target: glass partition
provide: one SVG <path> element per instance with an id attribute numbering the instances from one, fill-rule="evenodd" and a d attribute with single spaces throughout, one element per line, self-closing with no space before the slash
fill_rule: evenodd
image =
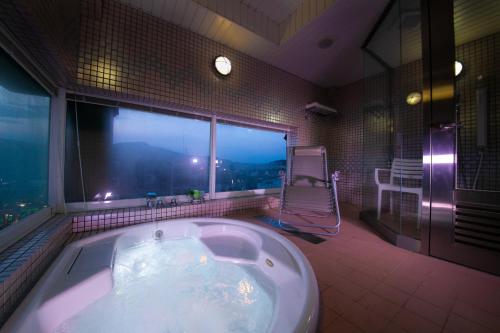
<path id="1" fill-rule="evenodd" d="M 363 216 L 374 223 L 379 224 L 396 234 L 416 238 L 420 238 L 420 211 L 422 203 L 422 149 L 423 119 L 421 98 L 423 79 L 422 81 L 420 0 L 400 0 L 392 2 L 385 16 L 377 27 L 364 49 L 364 65 L 363 138 Z"/>
<path id="2" fill-rule="evenodd" d="M 49 138 L 50 97 L 42 87 L 35 81 L 13 60 L 0 48 L 0 230 L 41 209 L 48 206 L 48 172 Z"/>
<path id="3" fill-rule="evenodd" d="M 500 1 L 470 0 L 454 0 L 455 60 L 456 58 L 455 93 L 457 122 L 461 125 L 457 128 L 457 139 L 456 188 L 463 190 L 500 192 L 500 97 L 500 32 Z"/>

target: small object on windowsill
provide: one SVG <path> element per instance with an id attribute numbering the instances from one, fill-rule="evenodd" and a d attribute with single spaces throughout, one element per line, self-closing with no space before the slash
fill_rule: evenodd
<path id="1" fill-rule="evenodd" d="M 157 194 L 154 192 L 148 192 L 146 195 L 146 207 L 149 208 L 155 208 L 157 200 Z"/>
<path id="2" fill-rule="evenodd" d="M 202 203 L 204 200 L 204 191 L 202 191 L 194 189 L 190 189 L 187 194 L 191 199 L 191 203 L 195 204 L 198 203 Z"/>
<path id="3" fill-rule="evenodd" d="M 159 198 L 158 198 L 156 202 L 156 208 L 160 208 L 164 207 L 164 203 L 163 199 Z"/>

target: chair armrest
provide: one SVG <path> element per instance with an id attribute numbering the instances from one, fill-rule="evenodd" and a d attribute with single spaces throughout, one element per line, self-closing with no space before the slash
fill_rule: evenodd
<path id="1" fill-rule="evenodd" d="M 382 171 L 386 172 L 390 172 L 391 170 L 392 169 L 380 168 L 375 168 L 375 172 L 374 177 L 376 184 L 379 185 L 383 183 L 380 180 L 380 172 Z"/>

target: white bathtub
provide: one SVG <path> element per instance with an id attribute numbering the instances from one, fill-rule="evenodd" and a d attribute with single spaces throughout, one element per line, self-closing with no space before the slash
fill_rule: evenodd
<path id="1" fill-rule="evenodd" d="M 249 276 L 265 280 L 262 284 L 266 299 L 272 299 L 272 307 L 267 331 L 280 333 L 295 332 L 315 332 L 318 318 L 319 296 L 316 279 L 309 262 L 295 245 L 274 231 L 255 225 L 237 220 L 202 218 L 192 218 L 149 223 L 110 231 L 80 240 L 67 246 L 3 327 L 1 332 L 40 333 L 53 332 L 68 320 L 74 318 L 106 296 L 115 291 L 114 274 L 114 261 L 117 256 L 128 251 L 138 244 L 150 244 L 163 250 L 166 246 L 184 239 L 203 244 L 212 265 L 237 265 L 246 271 L 251 272 Z M 206 316 L 203 320 L 208 331 L 210 324 L 210 309 L 202 309 Z M 161 230 L 163 234 L 154 241 L 156 230 Z M 107 321 L 107 315 L 103 314 L 96 322 Z M 192 324 L 196 324 L 197 317 L 193 313 Z M 134 327 L 132 323 L 126 326 L 132 332 Z M 159 311 L 153 307 L 150 311 Z M 167 288 L 177 288 L 173 285 Z"/>

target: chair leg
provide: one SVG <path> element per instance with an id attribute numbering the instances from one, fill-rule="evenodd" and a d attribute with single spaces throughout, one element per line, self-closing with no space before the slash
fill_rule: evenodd
<path id="1" fill-rule="evenodd" d="M 389 191 L 390 201 L 390 213 L 392 216 L 393 212 L 393 191 Z"/>
<path id="2" fill-rule="evenodd" d="M 417 209 L 417 229 L 420 229 L 421 218 L 422 208 L 422 196 L 421 194 L 417 194 L 418 198 Z"/>
<path id="3" fill-rule="evenodd" d="M 383 191 L 379 188 L 378 190 L 377 205 L 377 220 L 380 220 L 381 215 L 381 211 L 382 195 Z"/>

